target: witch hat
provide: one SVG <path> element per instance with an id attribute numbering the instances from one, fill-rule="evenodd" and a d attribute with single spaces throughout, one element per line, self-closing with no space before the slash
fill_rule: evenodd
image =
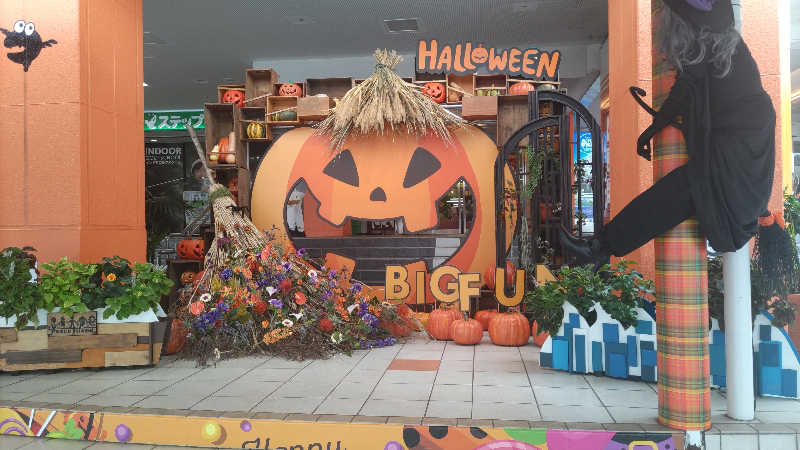
<path id="1" fill-rule="evenodd" d="M 665 4 L 683 19 L 697 29 L 707 29 L 714 33 L 720 33 L 729 29 L 734 26 L 734 18 L 731 0 L 664 0 Z"/>

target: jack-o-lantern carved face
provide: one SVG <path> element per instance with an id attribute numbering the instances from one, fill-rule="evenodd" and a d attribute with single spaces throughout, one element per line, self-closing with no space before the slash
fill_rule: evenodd
<path id="1" fill-rule="evenodd" d="M 417 232 L 435 228 L 438 223 L 437 201 L 461 180 L 472 192 L 475 208 L 473 225 L 462 245 L 445 263 L 459 267 L 462 271 L 482 273 L 485 267 L 494 262 L 495 246 L 494 164 L 498 153 L 496 145 L 481 131 L 469 125 L 453 132 L 452 142 L 448 143 L 432 134 L 418 137 L 404 132 L 388 133 L 384 135 L 351 136 L 344 144 L 342 151 L 334 156 L 330 150 L 330 138 L 315 135 L 312 128 L 299 128 L 288 132 L 279 138 L 264 157 L 253 187 L 251 206 L 253 220 L 260 229 L 278 229 L 282 238 L 288 240 L 288 229 L 284 215 L 290 194 L 303 182 L 307 188 L 304 202 L 319 205 L 316 214 L 330 228 L 347 226 L 347 219 L 374 220 L 403 219 L 408 232 Z M 314 237 L 309 227 L 311 209 L 305 207 L 306 237 Z M 428 268 L 423 260 L 405 265 Z"/>
<path id="2" fill-rule="evenodd" d="M 472 50 L 472 61 L 477 64 L 482 64 L 488 61 L 488 52 L 486 48 L 482 47 L 477 47 Z"/>
<path id="3" fill-rule="evenodd" d="M 293 83 L 285 83 L 280 86 L 279 91 L 279 96 L 290 96 L 301 97 L 303 89 L 299 84 Z"/>
<path id="4" fill-rule="evenodd" d="M 535 90 L 535 85 L 530 82 L 520 81 L 522 82 L 513 83 L 509 89 L 509 95 L 525 95 L 529 92 Z"/>
<path id="5" fill-rule="evenodd" d="M 446 91 L 444 86 L 442 83 L 434 82 L 427 82 L 423 87 L 422 92 L 431 98 L 435 103 L 441 103 L 445 101 L 446 97 Z"/>
<path id="6" fill-rule="evenodd" d="M 236 104 L 240 107 L 243 107 L 244 101 L 245 96 L 243 91 L 239 90 L 235 90 L 231 89 L 224 92 L 222 99 L 223 103 L 232 103 Z"/>

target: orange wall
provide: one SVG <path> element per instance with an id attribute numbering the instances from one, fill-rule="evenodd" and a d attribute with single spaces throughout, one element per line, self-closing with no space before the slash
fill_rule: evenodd
<path id="1" fill-rule="evenodd" d="M 17 20 L 32 21 L 43 40 L 55 39 L 58 43 L 42 50 L 25 73 L 21 65 L 8 60 L 3 54 L 0 58 L 0 192 L 0 247 L 31 245 L 37 248 L 40 260 L 47 261 L 65 256 L 83 261 L 97 261 L 100 257 L 118 254 L 141 262 L 145 259 L 143 130 L 142 19 L 142 0 L 0 0 L 0 27 L 10 29 Z"/>
<path id="2" fill-rule="evenodd" d="M 652 164 L 636 154 L 637 138 L 652 121 L 651 117 L 635 103 L 629 92 L 629 86 L 638 86 L 651 93 L 652 70 L 651 65 L 651 41 L 650 37 L 651 19 L 649 0 L 608 1 L 609 42 L 610 156 L 609 154 L 611 211 L 612 218 L 637 195 L 653 184 Z M 651 242 L 624 258 L 638 263 L 637 269 L 650 279 L 654 279 L 655 269 L 653 242 Z"/>

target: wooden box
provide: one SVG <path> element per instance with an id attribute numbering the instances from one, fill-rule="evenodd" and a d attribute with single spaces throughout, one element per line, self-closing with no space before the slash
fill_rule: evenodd
<path id="1" fill-rule="evenodd" d="M 466 92 L 468 94 L 474 95 L 475 87 L 475 76 L 471 74 L 469 75 L 465 75 L 447 74 L 447 104 L 454 104 L 461 103 L 462 99 L 465 95 L 460 91 Z"/>
<path id="2" fill-rule="evenodd" d="M 224 85 L 217 85 L 218 96 L 217 103 L 223 103 L 223 96 L 227 90 L 240 90 L 244 94 L 246 99 L 246 90 L 244 84 L 228 84 Z"/>
<path id="3" fill-rule="evenodd" d="M 238 168 L 223 168 L 215 171 L 215 178 L 217 182 L 229 188 L 235 195 L 236 203 L 239 206 L 250 206 L 250 173 L 248 169 Z M 233 189 L 230 189 L 229 183 L 233 177 L 238 177 L 237 184 L 238 188 L 237 192 L 233 192 Z"/>
<path id="4" fill-rule="evenodd" d="M 334 105 L 333 99 L 327 96 L 308 96 L 308 97 L 297 98 L 297 115 L 299 121 L 315 121 L 324 120 L 329 114 Z"/>
<path id="5" fill-rule="evenodd" d="M 305 91 L 304 96 L 309 97 L 320 94 L 324 94 L 331 98 L 336 98 L 341 99 L 353 86 L 353 81 L 351 77 L 343 77 L 341 78 L 307 79 L 305 83 L 306 90 Z"/>
<path id="6" fill-rule="evenodd" d="M 498 113 L 498 96 L 464 96 L 462 104 L 462 117 L 466 120 L 493 120 L 497 119 Z"/>
<path id="7" fill-rule="evenodd" d="M 302 95 L 300 96 L 305 96 L 306 94 L 306 84 L 303 82 L 281 82 L 277 83 L 273 83 L 273 87 L 272 94 L 274 96 L 280 96 L 279 92 L 282 85 L 285 84 L 296 84 L 301 86 L 302 90 Z M 295 98 L 297 97 L 292 97 Z"/>
<path id="8" fill-rule="evenodd" d="M 501 95 L 505 95 L 508 87 L 507 85 L 508 81 L 507 76 L 503 74 L 495 74 L 493 75 L 476 75 L 475 80 L 475 91 L 476 95 L 480 95 L 482 90 L 485 93 L 490 90 L 498 92 Z"/>
<path id="9" fill-rule="evenodd" d="M 250 107 L 259 107 L 264 108 L 266 104 L 266 97 L 260 98 L 260 97 L 272 94 L 274 84 L 279 81 L 279 77 L 276 71 L 272 69 L 246 69 L 245 84 L 245 106 Z"/>
<path id="10" fill-rule="evenodd" d="M 269 125 L 284 126 L 296 126 L 300 125 L 300 121 L 296 119 L 294 120 L 278 120 L 273 115 L 274 112 L 284 110 L 288 108 L 295 108 L 291 111 L 297 112 L 298 97 L 286 97 L 273 96 L 268 97 L 267 106 L 267 122 Z"/>
<path id="11" fill-rule="evenodd" d="M 76 336 L 48 336 L 48 327 L 45 325 L 18 330 L 14 328 L 0 328 L 0 371 L 12 372 L 17 371 L 120 366 L 150 366 L 159 363 L 167 320 L 150 322 L 97 323 L 97 334 Z"/>
<path id="12" fill-rule="evenodd" d="M 498 97 L 497 116 L 497 127 L 496 142 L 499 147 L 503 146 L 511 135 L 529 121 L 528 95 L 507 95 Z M 524 138 L 519 145 L 524 147 L 528 145 L 528 138 Z"/>
<path id="13" fill-rule="evenodd" d="M 210 168 L 227 167 L 240 167 L 247 168 L 248 164 L 246 150 L 245 146 L 240 143 L 239 132 L 236 122 L 239 113 L 237 111 L 238 107 L 234 104 L 220 103 L 205 104 L 205 143 L 206 159 Z M 229 136 L 232 130 L 234 133 L 234 139 L 228 143 L 232 149 L 229 153 L 235 153 L 237 161 L 233 164 L 220 163 L 209 160 L 208 158 L 211 153 L 213 148 L 219 141 L 223 137 Z"/>
<path id="14" fill-rule="evenodd" d="M 237 109 L 238 114 L 236 122 L 238 125 L 238 131 L 240 142 L 266 142 L 271 141 L 273 137 L 270 129 L 266 122 L 266 113 L 264 107 L 246 107 Z M 261 123 L 265 128 L 265 133 L 263 138 L 252 138 L 248 136 L 247 131 L 248 126 L 254 122 Z"/>

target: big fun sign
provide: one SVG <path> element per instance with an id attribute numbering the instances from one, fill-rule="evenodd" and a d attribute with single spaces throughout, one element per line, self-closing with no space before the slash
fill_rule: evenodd
<path id="1" fill-rule="evenodd" d="M 558 79 L 558 73 L 562 54 L 560 50 L 546 51 L 534 48 L 521 49 L 514 47 L 505 49 L 487 48 L 482 44 L 470 42 L 451 44 L 440 43 L 436 40 L 419 40 L 416 58 L 416 69 L 421 72 L 466 74 L 478 72 L 493 74 L 504 74 L 538 80 L 554 81 Z"/>
<path id="2" fill-rule="evenodd" d="M 470 311 L 470 300 L 479 296 L 482 282 L 480 273 L 462 273 L 457 267 L 445 265 L 434 270 L 427 281 L 427 271 L 418 271 L 413 274 L 417 303 L 424 303 L 427 287 L 436 300 L 441 303 L 459 303 L 459 309 L 463 311 Z M 412 294 L 408 271 L 405 266 L 386 266 L 385 281 L 385 298 L 389 301 L 403 301 Z M 495 297 L 500 304 L 510 307 L 516 306 L 520 304 L 524 295 L 526 272 L 520 269 L 516 269 L 514 293 L 511 297 L 506 295 L 506 273 L 504 268 L 495 268 Z"/>

